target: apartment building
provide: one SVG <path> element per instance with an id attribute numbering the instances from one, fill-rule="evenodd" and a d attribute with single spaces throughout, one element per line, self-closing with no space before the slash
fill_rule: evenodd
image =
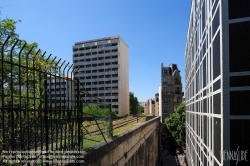
<path id="1" fill-rule="evenodd" d="M 53 77 L 47 80 L 46 90 L 48 107 L 51 109 L 72 109 L 76 106 L 75 99 L 74 83 L 72 75 L 59 75 L 61 76 Z M 13 89 L 20 91 L 21 94 L 26 93 L 35 94 L 35 96 L 37 95 L 33 85 L 15 85 L 14 84 Z M 43 95 L 43 83 L 41 83 L 42 87 L 40 90 Z M 38 98 L 36 98 L 36 100 L 41 100 Z"/>
<path id="2" fill-rule="evenodd" d="M 155 114 L 155 101 L 152 99 L 150 99 L 146 101 L 145 106 L 144 113 L 147 114 Z"/>
<path id="3" fill-rule="evenodd" d="M 154 100 L 155 102 L 155 110 L 154 108 L 155 112 L 155 116 L 159 116 L 159 93 L 156 93 L 155 96 Z"/>
<path id="4" fill-rule="evenodd" d="M 169 66 L 165 67 L 163 66 L 163 62 L 161 65 L 161 84 L 159 88 L 159 116 L 162 116 L 161 121 L 164 123 L 165 118 L 169 117 L 174 111 L 182 102 L 182 98 L 183 96 L 181 79 L 180 72 L 178 69 L 177 64 L 170 64 Z"/>
<path id="5" fill-rule="evenodd" d="M 223 166 L 246 165 L 250 165 L 250 157 L 249 153 L 250 145 L 250 110 L 249 112 L 250 104 L 249 100 L 250 94 L 250 12 L 250 2 L 247 0 L 192 0 L 185 52 L 186 70 L 186 122 L 186 149 L 188 165 L 192 166 L 203 165 Z M 233 156 L 230 154 L 237 154 L 237 156 Z"/>
<path id="6" fill-rule="evenodd" d="M 159 93 L 157 93 L 156 92 L 155 97 L 154 99 L 150 99 L 145 102 L 144 113 L 147 114 L 152 114 L 156 116 L 159 116 Z"/>
<path id="7" fill-rule="evenodd" d="M 75 99 L 74 83 L 73 79 L 71 75 L 61 75 L 60 77 L 56 77 L 51 79 L 52 80 L 47 81 L 47 101 L 49 105 L 53 108 L 59 109 L 72 109 L 76 106 Z"/>
<path id="8" fill-rule="evenodd" d="M 89 103 L 99 103 L 100 107 L 108 107 L 108 103 L 112 105 L 112 110 L 117 111 L 119 115 L 129 114 L 129 64 L 128 45 L 124 42 L 120 36 L 113 36 L 115 37 L 110 37 L 98 39 L 79 42 L 76 42 L 73 48 L 73 62 L 74 66 L 79 70 L 74 73 L 76 78 L 78 78 L 84 87 L 82 87 L 81 91 L 87 90 L 89 94 L 84 97 L 85 101 Z"/>

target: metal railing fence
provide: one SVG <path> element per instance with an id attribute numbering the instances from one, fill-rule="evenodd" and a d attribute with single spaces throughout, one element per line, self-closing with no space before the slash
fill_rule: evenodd
<path id="1" fill-rule="evenodd" d="M 74 78 L 73 74 L 78 72 L 78 69 L 69 63 L 51 55 L 45 56 L 46 52 L 42 53 L 40 49 L 38 50 L 34 47 L 10 36 L 2 37 L 3 43 L 0 42 L 0 129 L 0 154 L 4 151 L 51 151 L 55 150 L 74 151 L 79 151 L 83 150 L 83 136 L 86 131 L 83 125 L 87 115 L 83 112 L 83 106 L 88 107 L 88 103 L 84 99 L 85 96 L 94 97 L 87 92 L 83 85 L 79 80 Z"/>

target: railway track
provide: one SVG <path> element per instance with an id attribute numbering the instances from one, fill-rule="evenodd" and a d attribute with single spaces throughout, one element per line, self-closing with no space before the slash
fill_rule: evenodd
<path id="1" fill-rule="evenodd" d="M 137 121 L 137 119 L 135 116 L 134 118 L 120 123 L 114 124 L 113 125 L 113 130 L 114 130 L 127 125 L 133 122 Z M 101 133 L 99 129 L 89 132 L 85 131 L 84 134 L 85 135 L 89 134 L 90 135 L 100 135 Z M 102 133 L 105 133 L 106 132 L 104 128 L 101 129 Z M 83 127 L 86 127 L 84 128 L 89 127 L 93 125 L 88 125 Z M 105 122 L 101 123 L 98 123 L 98 125 L 100 124 L 104 124 Z M 140 119 L 141 119 L 139 116 L 138 120 Z M 115 122 L 117 121 L 112 121 Z"/>

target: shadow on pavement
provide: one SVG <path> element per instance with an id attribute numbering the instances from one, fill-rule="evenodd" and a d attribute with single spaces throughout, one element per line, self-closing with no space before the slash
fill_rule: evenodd
<path id="1" fill-rule="evenodd" d="M 167 129 L 165 125 L 162 127 L 161 136 L 161 166 L 186 166 L 185 159 L 185 155 L 183 149 L 177 144 L 175 140 Z"/>

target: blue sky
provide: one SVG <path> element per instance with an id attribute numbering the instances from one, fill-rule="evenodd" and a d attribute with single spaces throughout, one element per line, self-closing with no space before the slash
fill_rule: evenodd
<path id="1" fill-rule="evenodd" d="M 61 58 L 72 63 L 72 47 L 75 42 L 100 38 L 118 35 L 122 37 L 129 47 L 129 88 L 135 95 L 139 101 L 145 101 L 153 97 L 158 91 L 160 83 L 160 69 L 162 61 L 166 67 L 169 63 L 177 63 L 182 76 L 183 92 L 185 87 L 185 59 L 184 55 L 191 0 L 51 0 L 1 0 L 0 7 L 2 7 L 0 19 L 10 18 L 23 21 L 17 25 L 17 33 L 20 34 L 20 38 L 24 39 L 28 42 L 37 42 L 40 48 L 48 53 Z"/>

